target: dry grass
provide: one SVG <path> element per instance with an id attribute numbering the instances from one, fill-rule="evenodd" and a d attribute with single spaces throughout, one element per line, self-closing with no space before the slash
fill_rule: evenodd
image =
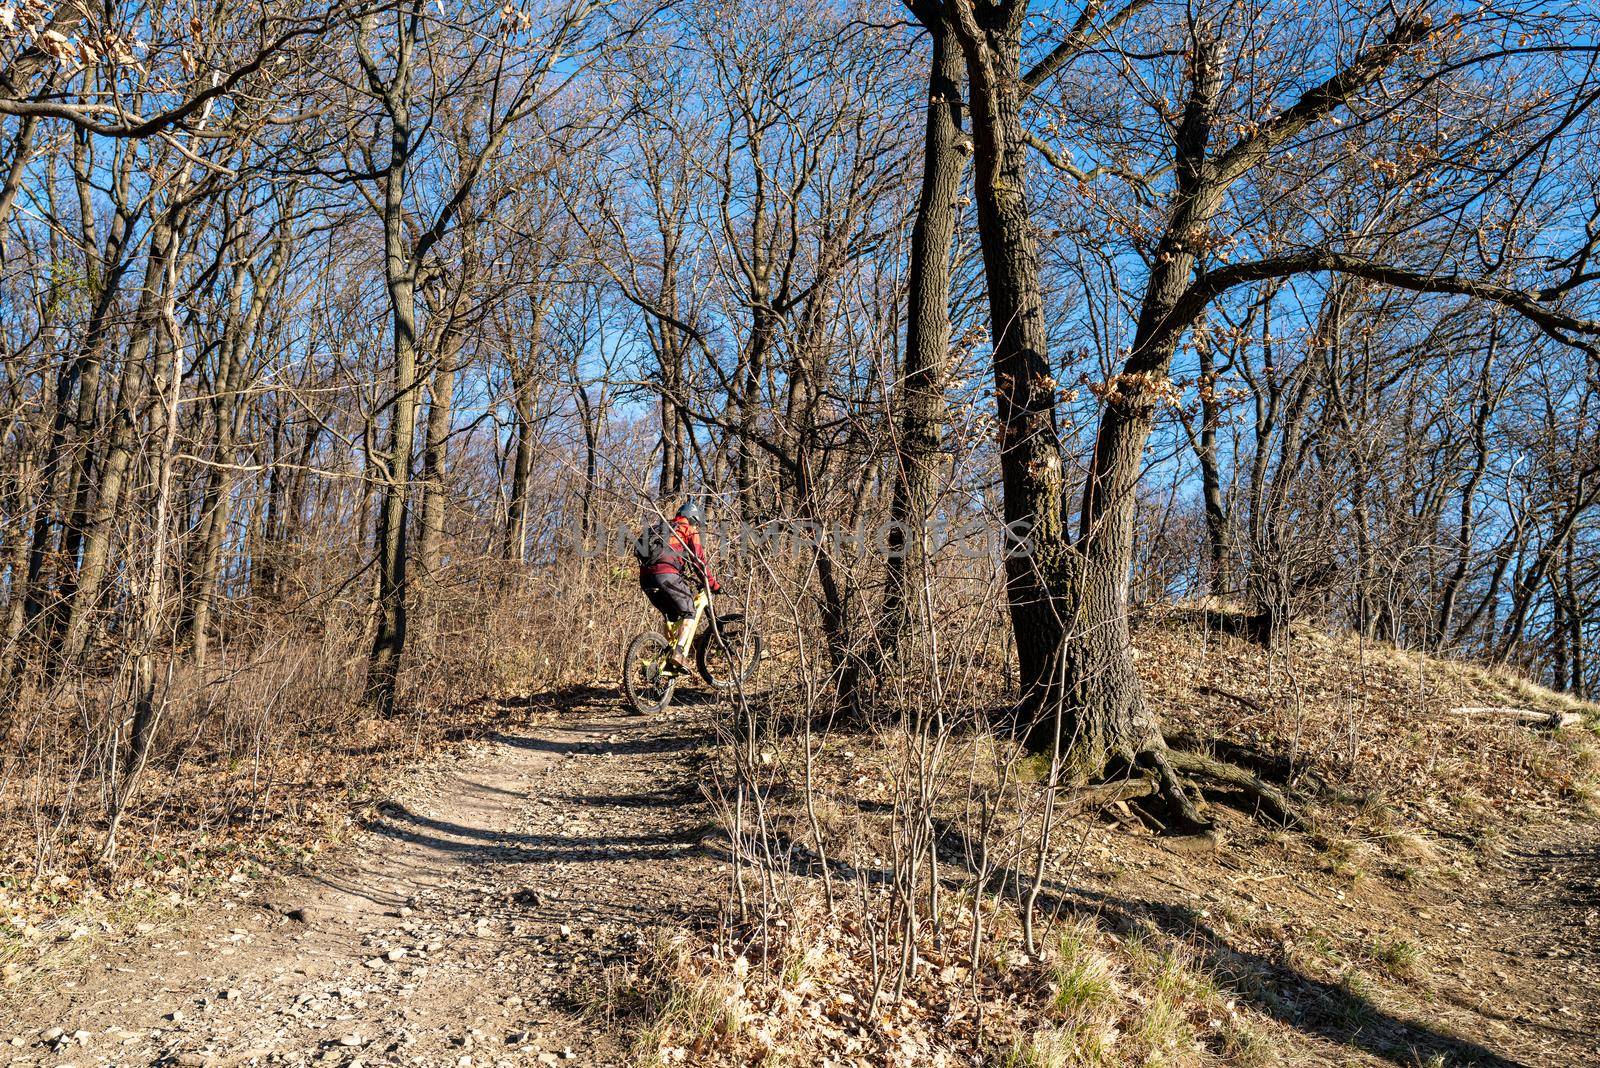
<path id="1" fill-rule="evenodd" d="M 61 767 L 4 770 L 0 961 L 15 965 L 49 945 L 74 953 L 76 929 L 153 922 L 192 898 L 308 859 L 351 826 L 396 767 L 519 713 L 484 697 L 611 677 L 622 635 L 646 623 L 628 575 L 595 574 L 570 587 L 510 591 L 497 601 L 474 595 L 470 583 L 434 608 L 404 686 L 411 715 L 387 722 L 364 717 L 356 696 L 362 650 L 356 627 L 297 633 L 236 677 L 233 690 L 194 682 L 169 724 L 115 870 L 97 868 L 93 774 L 75 796 L 29 797 L 21 787 L 59 773 Z M 584 992 L 596 1021 L 633 1032 L 640 1063 L 811 1065 L 830 1057 L 886 1065 L 1108 1065 L 1263 1064 L 1272 1050 L 1271 1025 L 1207 972 L 1219 959 L 1168 933 L 1121 933 L 1094 916 L 1043 924 L 1037 953 L 1028 953 L 1015 906 L 965 888 L 943 895 L 939 924 L 922 925 L 912 979 L 901 996 L 882 959 L 883 887 L 841 881 L 839 908 L 824 908 L 815 878 L 788 877 L 771 925 L 731 925 L 714 938 L 670 935 Z M 1149 619 L 1135 635 L 1140 673 L 1174 737 L 1217 744 L 1219 752 L 1303 792 L 1317 831 L 1280 837 L 1286 852 L 1309 844 L 1340 894 L 1386 874 L 1411 882 L 1451 872 L 1473 852 L 1491 854 L 1517 818 L 1599 803 L 1600 748 L 1592 731 L 1558 735 L 1439 715 L 1451 705 L 1501 702 L 1596 711 L 1507 675 L 1303 630 L 1271 654 L 1176 609 Z M 787 843 L 809 843 L 860 871 L 880 870 L 896 848 L 892 811 L 905 800 L 914 747 L 904 730 L 822 736 L 807 806 L 804 751 L 798 735 L 765 740 L 757 749 L 773 830 Z M 1050 764 L 969 723 L 945 742 L 930 811 L 955 844 L 976 838 L 975 801 L 1001 796 L 1005 834 L 995 843 L 998 865 L 1026 870 L 1049 792 Z M 1337 939 L 1292 932 L 1277 914 L 1250 911 L 1211 918 L 1348 990 L 1351 1013 L 1370 1000 L 1373 983 L 1413 983 L 1421 954 L 1400 935 Z M 1077 822 L 1048 861 L 1052 885 L 1069 887 L 1082 869 Z M 55 753 L 72 754 L 71 715 L 60 715 Z M 984 948 L 975 962 L 962 949 L 981 916 Z M 1226 970 L 1228 985 L 1252 983 L 1248 969 Z M 29 845 L 51 834 L 48 865 Z M 1134 818 L 1105 812 L 1118 828 L 1138 830 Z M 584 641 L 548 640 L 579 628 Z"/>
<path id="2" fill-rule="evenodd" d="M 1421 948 L 1415 941 L 1399 936 L 1385 936 L 1377 940 L 1371 948 L 1370 959 L 1389 976 L 1400 981 L 1410 981 L 1416 978 L 1422 955 Z"/>
<path id="3" fill-rule="evenodd" d="M 631 1033 L 636 1064 L 708 1065 L 857 1063 L 890 1066 L 994 1065 L 1021 1068 L 1127 1065 L 1190 1065 L 1224 1056 L 1239 1064 L 1258 1064 L 1264 1047 L 1256 1032 L 1183 944 L 1155 934 L 1118 938 L 1086 920 L 1064 925 L 1034 957 L 1024 952 L 1014 926 L 1002 924 L 976 973 L 952 960 L 951 948 L 970 933 L 971 909 L 953 905 L 944 930 L 944 949 L 927 940 L 917 980 L 903 997 L 884 987 L 873 1001 L 872 954 L 846 912 L 833 919 L 813 900 L 763 948 L 752 926 L 745 942 L 708 943 L 680 933 L 661 938 L 631 965 L 614 969 L 585 992 L 584 1001 L 595 1022 Z M 996 922 L 1000 907 L 986 903 L 986 920 Z"/>
<path id="4" fill-rule="evenodd" d="M 701 1055 L 714 1044 L 728 1047 L 743 1044 L 746 1028 L 743 980 L 749 971 L 747 960 L 724 961 L 718 956 L 710 968 L 694 954 L 691 937 L 682 932 L 660 931 L 629 965 L 611 967 L 577 993 L 577 1000 L 587 1016 L 609 1030 L 630 1032 L 633 1055 L 641 1063 L 670 1063 Z"/>

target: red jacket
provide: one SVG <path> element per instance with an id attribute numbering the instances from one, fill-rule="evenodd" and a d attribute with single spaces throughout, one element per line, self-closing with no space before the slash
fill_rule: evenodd
<path id="1" fill-rule="evenodd" d="M 692 555 L 692 561 L 686 569 L 677 565 L 665 562 L 641 567 L 641 575 L 682 574 L 687 570 L 689 577 L 698 579 L 702 575 L 712 592 L 720 592 L 720 583 L 710 571 L 703 542 L 691 523 L 683 517 L 675 517 L 672 523 L 674 532 L 670 541 L 670 548 L 681 557 Z"/>

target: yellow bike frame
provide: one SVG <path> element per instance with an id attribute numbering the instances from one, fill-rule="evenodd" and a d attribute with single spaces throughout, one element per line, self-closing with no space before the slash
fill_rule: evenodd
<path id="1" fill-rule="evenodd" d="M 674 647 L 680 658 L 687 658 L 700 623 L 709 604 L 708 591 L 700 590 L 694 600 L 694 612 L 692 616 L 675 624 L 667 624 L 667 637 L 674 642 Z M 674 635 L 674 627 L 679 632 Z"/>

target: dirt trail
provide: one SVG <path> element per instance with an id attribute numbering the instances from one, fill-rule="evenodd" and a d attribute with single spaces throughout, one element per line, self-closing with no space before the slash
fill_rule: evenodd
<path id="1" fill-rule="evenodd" d="M 1585 1068 L 1600 1064 L 1600 825 L 1576 819 L 1530 829 L 1486 863 L 1480 877 L 1457 887 L 1445 886 L 1395 902 L 1415 922 L 1415 941 L 1424 948 L 1424 980 L 1399 1015 L 1408 1025 L 1395 1028 L 1396 1050 L 1420 1035 L 1433 1035 L 1432 1049 L 1446 1052 L 1444 1063 L 1549 1068 Z"/>
<path id="2" fill-rule="evenodd" d="M 1521 1059 L 1529 1064 L 1600 1065 L 1600 825 L 1572 824 L 1553 837 L 1530 837 L 1507 850 L 1504 873 L 1475 904 L 1493 932 L 1475 967 L 1479 980 L 1471 1005 L 1488 1023 L 1488 1030 L 1519 1033 Z"/>
<path id="3" fill-rule="evenodd" d="M 91 961 L 57 988 L 0 1002 L 0 1061 L 15 1065 L 304 1063 L 388 1065 L 612 1064 L 621 1056 L 612 1039 L 575 1014 L 568 993 L 632 946 L 642 930 L 715 905 L 715 866 L 697 847 L 707 819 L 687 759 L 704 739 L 691 722 L 622 716 L 615 695 L 594 690 L 537 725 L 510 730 L 424 772 L 373 823 L 326 862 L 325 871 L 271 885 L 257 906 L 228 904 L 178 926 L 98 949 Z"/>

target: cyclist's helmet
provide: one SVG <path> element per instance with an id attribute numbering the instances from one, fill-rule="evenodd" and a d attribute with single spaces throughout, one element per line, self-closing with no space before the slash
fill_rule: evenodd
<path id="1" fill-rule="evenodd" d="M 678 509 L 676 515 L 688 521 L 696 527 L 703 526 L 703 513 L 699 504 L 692 500 L 686 500 Z"/>

